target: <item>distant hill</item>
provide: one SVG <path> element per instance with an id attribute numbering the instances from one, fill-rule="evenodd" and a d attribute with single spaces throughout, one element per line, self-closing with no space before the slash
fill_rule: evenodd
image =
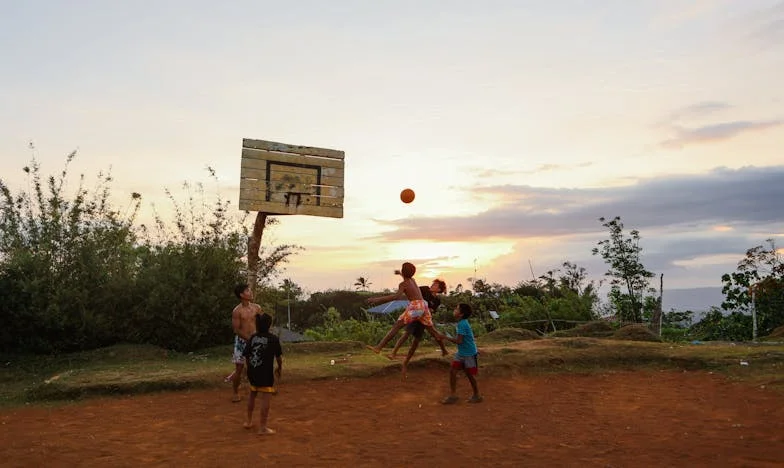
<path id="1" fill-rule="evenodd" d="M 677 311 L 683 311 L 690 310 L 694 312 L 706 312 L 712 307 L 720 307 L 724 299 L 722 292 L 720 287 L 704 287 L 702 288 L 672 289 L 665 289 L 663 296 L 663 311 L 667 312 L 673 309 Z"/>

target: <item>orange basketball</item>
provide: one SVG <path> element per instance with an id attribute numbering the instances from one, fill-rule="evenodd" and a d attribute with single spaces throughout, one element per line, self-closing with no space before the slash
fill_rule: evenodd
<path id="1" fill-rule="evenodd" d="M 414 200 L 415 196 L 415 192 L 412 190 L 407 188 L 407 189 L 402 190 L 400 194 L 400 199 L 405 203 L 410 203 Z"/>

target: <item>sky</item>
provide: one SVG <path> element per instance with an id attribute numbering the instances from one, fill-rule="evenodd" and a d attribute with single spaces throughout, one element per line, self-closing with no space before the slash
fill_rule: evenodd
<path id="1" fill-rule="evenodd" d="M 283 274 L 308 291 L 352 287 L 358 276 L 366 277 L 374 290 L 397 286 L 393 272 L 404 260 L 416 263 L 421 284 L 440 276 L 453 288 L 474 276 L 510 286 L 570 261 L 586 268 L 591 278 L 600 279 L 607 268 L 590 250 L 608 235 L 597 218 L 620 216 L 627 230 L 640 230 L 644 265 L 672 288 L 719 287 L 721 274 L 733 271 L 747 249 L 774 237 L 784 247 L 784 19 L 782 0 L 602 0 L 504 1 L 423 0 L 245 1 L 0 1 L 0 179 L 15 189 L 27 187 L 22 168 L 35 156 L 45 174 L 59 173 L 69 152 L 78 150 L 69 170 L 92 181 L 100 170 L 113 173 L 113 199 L 122 207 L 134 191 L 143 194 L 139 223 L 172 211 L 164 190 L 180 194 L 183 182 L 199 182 L 230 200 L 237 213 L 242 138 L 251 138 L 346 151 L 344 219 L 286 215 L 274 229 L 265 233 L 264 243 L 296 243 L 306 249 L 291 260 Z M 407 206 L 398 199 L 403 187 L 416 190 L 416 200 Z M 216 170 L 217 185 L 208 178 L 207 165 Z"/>

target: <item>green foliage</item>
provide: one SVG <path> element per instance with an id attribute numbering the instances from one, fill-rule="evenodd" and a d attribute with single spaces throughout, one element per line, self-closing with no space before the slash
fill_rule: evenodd
<path id="1" fill-rule="evenodd" d="M 751 312 L 752 304 L 751 288 L 755 290 L 754 305 L 757 316 L 759 335 L 764 336 L 779 326 L 784 325 L 784 264 L 773 239 L 767 239 L 767 246 L 761 245 L 752 248 L 747 251 L 744 259 L 740 261 L 736 271 L 730 274 L 724 274 L 722 278 L 725 300 L 721 306 L 725 310 Z"/>
<path id="2" fill-rule="evenodd" d="M 721 310 L 714 308 L 700 320 L 700 321 L 691 327 L 689 334 L 693 339 L 705 341 L 749 341 L 752 337 L 752 317 L 739 312 L 733 312 L 728 315 L 723 315 Z"/>
<path id="3" fill-rule="evenodd" d="M 624 234 L 624 227 L 620 217 L 615 217 L 612 221 L 607 221 L 603 218 L 598 218 L 602 225 L 609 230 L 609 238 L 598 242 L 598 246 L 592 249 L 593 255 L 600 255 L 611 268 L 604 274 L 611 278 L 611 291 L 609 295 L 620 319 L 638 322 L 642 321 L 644 300 L 643 296 L 649 285 L 649 279 L 653 277 L 653 273 L 645 269 L 640 259 L 642 248 L 639 244 L 640 238 L 639 230 L 631 230 L 628 237 Z M 626 293 L 621 293 L 620 287 L 626 287 Z"/>
<path id="4" fill-rule="evenodd" d="M 681 342 L 688 341 L 690 337 L 688 328 L 668 327 L 662 327 L 661 332 L 661 340 L 669 342 Z"/>
<path id="5" fill-rule="evenodd" d="M 352 319 L 359 320 L 366 320 L 368 316 L 366 312 L 368 305 L 366 301 L 371 295 L 365 292 L 344 290 L 329 290 L 321 292 L 315 292 L 306 300 L 292 304 L 292 322 L 303 329 L 324 325 L 324 314 L 330 307 L 339 311 L 340 318 L 344 320 Z"/>
<path id="6" fill-rule="evenodd" d="M 85 189 L 83 175 L 72 199 L 66 195 L 67 167 L 74 157 L 72 152 L 58 177 L 42 178 L 39 165 L 35 160 L 24 170 L 29 176 L 29 190 L 16 194 L 0 179 L 0 350 L 22 352 L 56 352 L 91 349 L 124 341 L 159 345 L 169 349 L 188 350 L 229 342 L 231 335 L 230 312 L 237 302 L 232 293 L 232 285 L 245 280 L 243 264 L 247 235 L 243 220 L 228 215 L 228 202 L 219 198 L 213 205 L 207 205 L 202 185 L 197 185 L 194 198 L 190 183 L 183 186 L 189 195 L 183 207 L 169 194 L 175 209 L 173 229 L 158 216 L 152 229 L 133 226 L 142 198 L 134 192 L 124 210 L 115 209 L 110 202 L 111 175 L 99 174 L 97 186 L 92 190 Z M 275 246 L 262 257 L 260 277 L 267 281 L 296 250 L 296 246 Z"/>
<path id="7" fill-rule="evenodd" d="M 141 198 L 139 194 L 133 193 L 124 213 L 115 209 L 108 203 L 111 175 L 99 174 L 97 186 L 91 191 L 86 190 L 82 176 L 72 200 L 65 196 L 67 168 L 76 153 L 71 153 L 59 178 L 42 179 L 37 160 L 23 170 L 28 174 L 29 191 L 14 195 L 4 182 L 0 181 L 0 304 L 1 325 L 0 348 L 41 352 L 70 350 L 109 344 L 122 329 L 116 319 L 126 312 L 134 300 L 126 285 L 134 279 L 136 258 L 135 235 L 132 226 Z"/>
<path id="8" fill-rule="evenodd" d="M 359 320 L 352 318 L 343 321 L 340 314 L 337 309 L 333 307 L 329 307 L 322 315 L 322 319 L 323 325 L 313 327 L 305 331 L 305 336 L 318 341 L 358 341 L 366 343 L 376 343 L 381 340 L 391 327 L 393 323 L 390 316 L 380 320 Z"/>

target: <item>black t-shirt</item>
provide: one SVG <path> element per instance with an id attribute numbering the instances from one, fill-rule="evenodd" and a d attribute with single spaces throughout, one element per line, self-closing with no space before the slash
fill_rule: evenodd
<path id="1" fill-rule="evenodd" d="M 278 337 L 269 333 L 255 333 L 247 342 L 243 354 L 247 359 L 247 373 L 250 384 L 257 387 L 272 387 L 274 384 L 273 362 L 277 356 L 282 356 L 282 348 Z"/>
<path id="2" fill-rule="evenodd" d="M 438 307 L 440 306 L 441 302 L 439 298 L 433 294 L 428 286 L 420 286 L 420 290 L 422 294 L 424 300 L 428 303 L 428 307 L 431 313 L 435 312 Z"/>

